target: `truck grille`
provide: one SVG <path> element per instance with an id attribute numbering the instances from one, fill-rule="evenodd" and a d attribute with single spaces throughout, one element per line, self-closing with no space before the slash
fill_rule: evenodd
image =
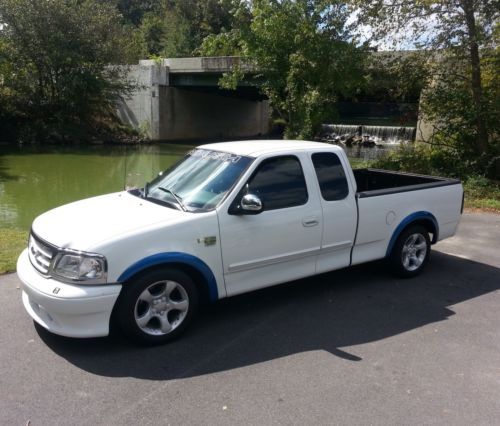
<path id="1" fill-rule="evenodd" d="M 29 258 L 33 266 L 41 273 L 46 274 L 49 272 L 50 265 L 53 258 L 57 251 L 43 242 L 32 233 L 30 236 L 29 241 L 28 250 L 29 254 Z"/>

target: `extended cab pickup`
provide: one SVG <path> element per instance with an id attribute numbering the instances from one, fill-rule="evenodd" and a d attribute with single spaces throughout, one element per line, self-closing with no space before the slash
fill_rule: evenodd
<path id="1" fill-rule="evenodd" d="M 128 336 L 142 343 L 156 344 L 170 340 L 180 334 L 192 320 L 199 304 L 308 276 L 384 258 L 400 276 L 410 277 L 419 273 L 428 261 L 431 244 L 455 234 L 461 215 L 464 189 L 458 180 L 370 169 L 352 170 L 343 149 L 328 144 L 296 141 L 247 141 L 203 145 L 189 152 L 185 158 L 142 188 L 100 196 L 68 204 L 42 214 L 33 223 L 28 247 L 20 256 L 16 270 L 23 284 L 22 296 L 25 308 L 34 320 L 50 331 L 64 336 L 89 337 L 108 335 L 112 317 Z"/>

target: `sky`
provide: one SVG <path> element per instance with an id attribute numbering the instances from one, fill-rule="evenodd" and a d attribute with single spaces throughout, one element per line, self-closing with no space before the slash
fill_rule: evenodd
<path id="1" fill-rule="evenodd" d="M 417 50 L 419 43 L 424 43 L 431 38 L 433 34 L 437 31 L 438 25 L 438 18 L 432 15 L 423 20 L 419 20 L 417 23 L 420 30 L 417 35 L 412 31 L 410 22 L 409 24 L 408 22 L 407 31 L 391 32 L 382 40 L 376 43 L 372 41 L 370 44 L 373 47 L 377 47 L 379 51 L 387 51 L 394 50 L 398 51 L 403 50 Z M 367 40 L 371 37 L 373 30 L 372 26 L 358 24 L 355 31 L 361 43 Z M 358 17 L 359 12 L 353 12 L 347 21 L 348 25 L 355 23 Z"/>

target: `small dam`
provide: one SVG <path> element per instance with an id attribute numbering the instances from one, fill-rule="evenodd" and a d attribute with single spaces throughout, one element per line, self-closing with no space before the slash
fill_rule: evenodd
<path id="1" fill-rule="evenodd" d="M 346 146 L 361 145 L 365 147 L 373 147 L 381 145 L 396 145 L 407 142 L 414 142 L 416 134 L 416 127 L 383 126 L 365 125 L 339 124 L 323 124 L 321 130 L 320 138 L 335 143 L 339 143 Z"/>

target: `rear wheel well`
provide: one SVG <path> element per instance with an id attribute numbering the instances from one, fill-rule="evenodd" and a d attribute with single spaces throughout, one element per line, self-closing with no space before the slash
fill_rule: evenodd
<path id="1" fill-rule="evenodd" d="M 394 248 L 396 242 L 400 235 L 404 232 L 411 227 L 416 226 L 422 226 L 427 232 L 427 233 L 433 235 L 430 239 L 432 245 L 437 242 L 439 234 L 439 229 L 436 221 L 432 215 L 428 214 L 423 216 L 419 215 L 414 218 L 410 216 L 408 217 L 399 224 L 394 231 L 388 244 L 386 253 L 386 257 L 390 256 Z"/>
<path id="2" fill-rule="evenodd" d="M 418 225 L 424 227 L 429 234 L 432 234 L 431 242 L 436 244 L 438 238 L 437 231 L 436 227 L 432 220 L 431 220 L 423 218 L 422 219 L 418 219 L 412 222 L 406 226 L 405 227 L 400 233 L 400 234 L 410 227 Z"/>

